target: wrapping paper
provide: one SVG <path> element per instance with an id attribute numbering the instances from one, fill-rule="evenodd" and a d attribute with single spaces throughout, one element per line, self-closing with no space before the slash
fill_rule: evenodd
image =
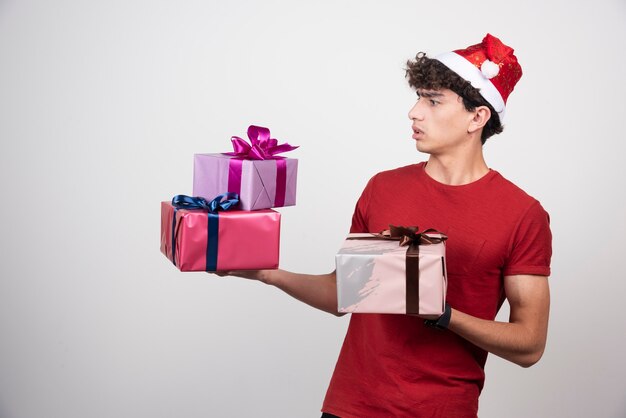
<path id="1" fill-rule="evenodd" d="M 445 243 L 419 245 L 419 280 L 417 284 L 419 308 L 417 312 L 407 312 L 407 284 L 406 269 L 407 247 L 398 245 L 397 241 L 371 239 L 374 234 L 350 234 L 336 256 L 336 266 L 338 301 L 338 312 L 367 313 L 394 313 L 399 314 L 414 313 L 428 317 L 437 317 L 444 313 L 447 282 L 445 263 Z M 360 237 L 369 239 L 349 239 Z"/>
<path id="2" fill-rule="evenodd" d="M 237 210 L 219 213 L 212 218 L 215 235 L 210 234 L 208 211 L 180 209 L 176 211 L 176 222 L 173 229 L 173 218 L 175 209 L 170 202 L 161 202 L 161 251 L 171 262 L 175 256 L 175 265 L 182 271 L 250 270 L 257 269 L 278 269 L 279 257 L 280 213 L 272 210 L 261 210 L 252 212 Z M 172 235 L 174 235 L 175 254 L 172 254 Z M 213 263 L 216 268 L 209 268 Z"/>
<path id="3" fill-rule="evenodd" d="M 286 206 L 292 206 L 296 204 L 296 193 L 298 160 L 290 158 L 281 158 L 262 160 L 251 160 L 224 154 L 195 154 L 194 159 L 193 195 L 209 199 L 225 191 L 238 193 L 240 200 L 240 208 L 247 211 Z"/>

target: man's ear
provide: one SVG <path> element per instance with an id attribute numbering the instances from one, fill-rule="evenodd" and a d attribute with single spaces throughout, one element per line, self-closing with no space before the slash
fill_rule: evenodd
<path id="1" fill-rule="evenodd" d="M 480 106 L 473 110 L 473 116 L 468 127 L 468 133 L 472 133 L 477 131 L 483 128 L 491 117 L 491 113 L 490 109 L 486 106 Z"/>

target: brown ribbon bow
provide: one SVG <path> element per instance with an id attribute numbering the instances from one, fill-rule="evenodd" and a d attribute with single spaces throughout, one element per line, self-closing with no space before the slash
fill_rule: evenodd
<path id="1" fill-rule="evenodd" d="M 446 235 L 434 229 L 429 229 L 419 232 L 418 226 L 409 226 L 409 227 L 389 225 L 390 229 L 374 234 L 370 237 L 356 237 L 348 239 L 374 239 L 395 240 L 399 241 L 399 246 L 407 246 L 405 270 L 406 272 L 406 314 L 419 314 L 419 245 L 429 245 L 441 243 L 447 239 Z M 435 233 L 440 236 L 429 236 L 428 233 Z"/>
<path id="2" fill-rule="evenodd" d="M 428 245 L 441 243 L 447 239 L 446 235 L 434 229 L 428 229 L 418 233 L 419 228 L 416 226 L 407 227 L 390 225 L 390 230 L 385 230 L 374 236 L 379 236 L 384 239 L 399 240 L 399 246 L 405 246 L 411 243 L 417 243 L 417 245 Z M 429 236 L 428 233 L 435 233 L 441 236 Z"/>

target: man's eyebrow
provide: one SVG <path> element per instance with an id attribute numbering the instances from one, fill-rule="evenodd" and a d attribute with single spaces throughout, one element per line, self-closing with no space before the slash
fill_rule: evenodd
<path id="1" fill-rule="evenodd" d="M 432 90 L 424 91 L 417 90 L 417 94 L 422 97 L 438 97 L 443 96 L 443 92 L 442 94 L 441 92 Z"/>

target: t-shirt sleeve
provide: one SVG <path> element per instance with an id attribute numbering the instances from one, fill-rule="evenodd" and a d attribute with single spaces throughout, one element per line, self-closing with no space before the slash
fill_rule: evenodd
<path id="1" fill-rule="evenodd" d="M 537 200 L 534 203 L 522 217 L 511 240 L 509 257 L 503 271 L 505 276 L 526 274 L 533 275 L 550 276 L 550 265 L 552 253 L 552 236 L 549 223 L 549 216 Z"/>
<path id="2" fill-rule="evenodd" d="M 352 218 L 352 222 L 350 230 L 351 233 L 365 233 L 370 232 L 368 226 L 368 210 L 375 177 L 374 175 L 369 181 L 357 202 Z"/>

